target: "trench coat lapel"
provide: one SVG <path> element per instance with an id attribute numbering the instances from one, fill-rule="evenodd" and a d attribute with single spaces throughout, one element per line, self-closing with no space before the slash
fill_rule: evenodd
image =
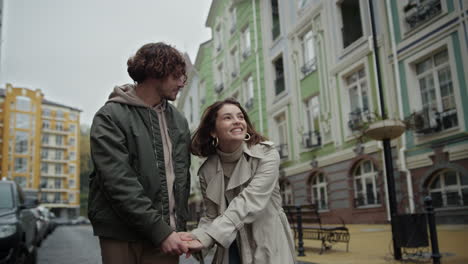
<path id="1" fill-rule="evenodd" d="M 249 162 L 251 158 L 256 158 L 261 159 L 264 155 L 259 151 L 255 145 L 251 150 L 247 145 L 248 144 L 243 144 L 243 149 L 244 155 L 241 156 L 239 161 L 236 166 L 229 181 L 226 191 L 232 190 L 244 184 L 250 180 L 253 176 L 253 172 L 251 166 L 251 162 Z"/>
<path id="2" fill-rule="evenodd" d="M 223 172 L 219 158 L 216 156 L 211 159 L 208 159 L 203 166 L 210 166 L 214 169 L 206 171 L 215 171 L 215 175 L 212 176 L 210 180 L 207 184 L 206 193 L 207 198 L 219 206 L 223 205 L 224 197 L 224 187 L 225 185 Z"/>

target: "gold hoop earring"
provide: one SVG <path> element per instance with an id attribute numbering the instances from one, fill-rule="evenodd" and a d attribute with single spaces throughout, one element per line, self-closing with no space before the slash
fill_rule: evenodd
<path id="1" fill-rule="evenodd" d="M 219 139 L 217 137 L 213 137 L 213 139 L 212 143 L 213 147 L 216 147 L 214 148 L 218 147 L 219 143 Z"/>
<path id="2" fill-rule="evenodd" d="M 248 133 L 246 133 L 246 138 L 245 136 L 244 141 L 249 141 L 251 139 L 251 135 Z"/>

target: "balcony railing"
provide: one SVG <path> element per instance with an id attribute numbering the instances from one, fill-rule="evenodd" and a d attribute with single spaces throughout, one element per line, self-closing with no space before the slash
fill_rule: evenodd
<path id="1" fill-rule="evenodd" d="M 431 193 L 431 195 L 433 201 L 433 206 L 437 208 L 450 207 L 464 206 L 468 206 L 468 193 L 463 193 L 463 195 L 459 195 L 459 193 L 455 192 L 443 193 L 437 192 Z"/>
<path id="2" fill-rule="evenodd" d="M 316 130 L 317 131 L 309 131 L 303 134 L 302 141 L 303 146 L 306 148 L 313 148 L 321 146 L 321 137 L 320 132 Z"/>
<path id="3" fill-rule="evenodd" d="M 289 156 L 288 149 L 288 144 L 279 144 L 281 145 L 277 145 L 276 148 L 279 153 L 281 159 L 289 158 L 287 157 Z"/>
<path id="4" fill-rule="evenodd" d="M 363 123 L 366 121 L 370 120 L 370 114 L 368 109 L 361 110 L 361 108 L 356 108 L 356 109 L 352 111 L 349 113 L 349 117 L 348 126 L 351 131 L 355 131 L 359 130 L 363 127 Z M 363 120 L 365 116 L 367 120 Z"/>
<path id="5" fill-rule="evenodd" d="M 438 132 L 447 129 L 458 126 L 458 120 L 457 113 L 456 109 L 452 109 L 444 112 L 437 112 L 435 109 L 425 108 L 420 111 L 414 113 L 407 117 L 406 120 L 410 127 L 412 127 L 416 133 L 421 134 L 430 134 Z"/>
<path id="6" fill-rule="evenodd" d="M 316 58 L 314 58 L 310 60 L 304 63 L 304 64 L 301 68 L 301 72 L 305 75 L 307 75 L 315 70 L 316 70 Z"/>
<path id="7" fill-rule="evenodd" d="M 441 13 L 442 9 L 440 0 L 430 0 L 422 1 L 418 4 L 413 0 L 408 3 L 404 8 L 405 15 L 405 19 L 411 29 L 412 28 L 416 27 L 435 16 Z"/>

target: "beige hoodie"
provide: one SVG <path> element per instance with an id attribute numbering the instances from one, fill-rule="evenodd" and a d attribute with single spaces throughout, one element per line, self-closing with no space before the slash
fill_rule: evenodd
<path id="1" fill-rule="evenodd" d="M 108 102 L 116 102 L 136 106 L 141 106 L 150 108 L 157 112 L 160 127 L 164 152 L 164 157 L 166 173 L 166 179 L 168 191 L 170 216 L 170 224 L 172 228 L 176 229 L 175 212 L 175 200 L 173 190 L 175 176 L 172 157 L 172 143 L 168 132 L 168 128 L 164 112 L 166 109 L 167 100 L 163 100 L 160 104 L 153 107 L 148 105 L 141 99 L 137 96 L 134 83 L 120 86 L 116 86 L 111 94 L 109 95 Z"/>

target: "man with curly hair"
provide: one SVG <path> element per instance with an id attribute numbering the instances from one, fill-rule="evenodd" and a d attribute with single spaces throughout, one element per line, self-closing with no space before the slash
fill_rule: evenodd
<path id="1" fill-rule="evenodd" d="M 94 235 L 99 237 L 103 264 L 178 263 L 179 255 L 188 252 L 187 242 L 183 242 L 176 232 L 185 231 L 188 214 L 188 199 L 190 188 L 190 177 L 189 173 L 190 161 L 189 147 L 190 143 L 190 133 L 186 119 L 169 101 L 174 101 L 179 91 L 184 87 L 186 79 L 186 63 L 181 53 L 169 45 L 162 43 L 150 43 L 141 47 L 127 62 L 127 70 L 134 83 L 115 87 L 104 106 L 95 114 L 91 130 L 91 152 L 94 170 L 90 177 L 90 189 L 88 203 L 88 214 L 93 227 Z"/>

